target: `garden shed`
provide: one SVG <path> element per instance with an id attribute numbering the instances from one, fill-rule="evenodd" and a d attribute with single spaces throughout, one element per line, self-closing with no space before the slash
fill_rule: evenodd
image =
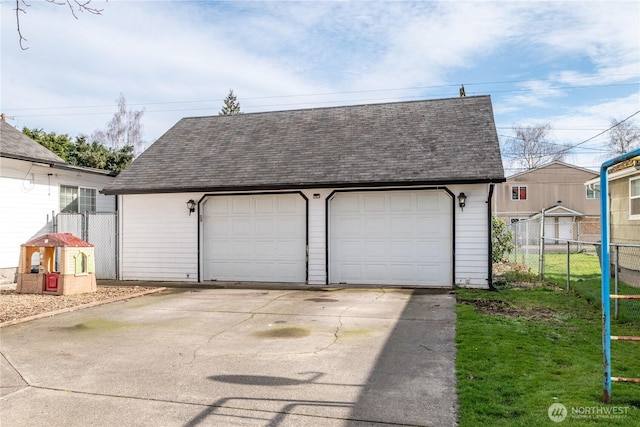
<path id="1" fill-rule="evenodd" d="M 70 233 L 51 233 L 33 239 L 21 245 L 17 285 L 15 290 L 19 293 L 66 295 L 93 292 L 97 290 L 95 270 L 94 245 L 86 242 Z"/>

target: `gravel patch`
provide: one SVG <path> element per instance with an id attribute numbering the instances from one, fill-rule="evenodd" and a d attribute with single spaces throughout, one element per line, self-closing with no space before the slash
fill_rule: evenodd
<path id="1" fill-rule="evenodd" d="M 69 309 L 89 304 L 93 304 L 126 298 L 128 296 L 134 297 L 147 291 L 158 290 L 158 288 L 150 288 L 137 286 L 123 287 L 99 287 L 95 293 L 88 293 L 73 295 L 21 294 L 13 290 L 0 290 L 0 324 L 7 322 L 12 322 L 30 317 L 65 309 Z"/>

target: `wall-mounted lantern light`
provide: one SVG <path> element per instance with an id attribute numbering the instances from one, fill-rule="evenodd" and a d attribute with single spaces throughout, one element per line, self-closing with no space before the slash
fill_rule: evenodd
<path id="1" fill-rule="evenodd" d="M 191 215 L 191 213 L 195 211 L 196 202 L 192 199 L 190 199 L 187 203 L 188 211 L 189 209 L 189 215 Z"/>
<path id="2" fill-rule="evenodd" d="M 467 196 L 463 193 L 465 192 L 461 192 L 458 196 L 459 206 L 461 209 L 462 211 L 465 206 L 466 204 L 466 200 Z"/>

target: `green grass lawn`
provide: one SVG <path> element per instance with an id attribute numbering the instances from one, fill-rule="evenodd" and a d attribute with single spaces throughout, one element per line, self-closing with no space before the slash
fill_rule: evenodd
<path id="1" fill-rule="evenodd" d="M 601 315 L 598 278 L 596 298 L 585 297 L 580 293 L 551 285 L 541 285 L 527 289 L 506 287 L 497 292 L 466 289 L 457 289 L 457 371 L 460 426 L 539 426 L 550 425 L 591 426 L 595 425 L 618 426 L 640 426 L 640 384 L 614 383 L 612 390 L 613 403 L 607 406 L 602 403 Z M 640 342 L 613 342 L 612 347 L 612 376 L 640 377 Z M 552 422 L 547 413 L 549 406 L 559 402 L 568 409 L 568 417 L 561 423 Z M 640 335 L 640 328 L 633 323 L 617 322 L 615 333 L 622 335 Z M 614 407 L 620 418 L 607 418 L 601 414 L 589 415 L 584 412 L 602 411 Z M 571 283 L 573 289 L 584 285 L 590 291 L 596 277 L 586 278 Z M 547 280 L 555 280 L 552 269 L 547 268 Z M 595 274 L 599 279 L 599 271 L 589 273 L 585 267 L 584 275 Z"/>

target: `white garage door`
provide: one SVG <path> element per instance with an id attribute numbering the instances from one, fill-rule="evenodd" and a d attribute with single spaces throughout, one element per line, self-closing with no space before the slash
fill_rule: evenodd
<path id="1" fill-rule="evenodd" d="M 208 198 L 203 207 L 203 280 L 235 281 L 306 282 L 306 201 L 300 194 L 273 194 L 267 195 L 214 196 Z"/>
<path id="2" fill-rule="evenodd" d="M 437 190 L 417 190 L 413 191 L 377 191 L 336 193 L 330 201 L 329 250 L 329 271 L 331 283 L 365 284 L 420 285 L 450 287 L 452 283 L 452 249 L 451 198 L 445 192 Z"/>

